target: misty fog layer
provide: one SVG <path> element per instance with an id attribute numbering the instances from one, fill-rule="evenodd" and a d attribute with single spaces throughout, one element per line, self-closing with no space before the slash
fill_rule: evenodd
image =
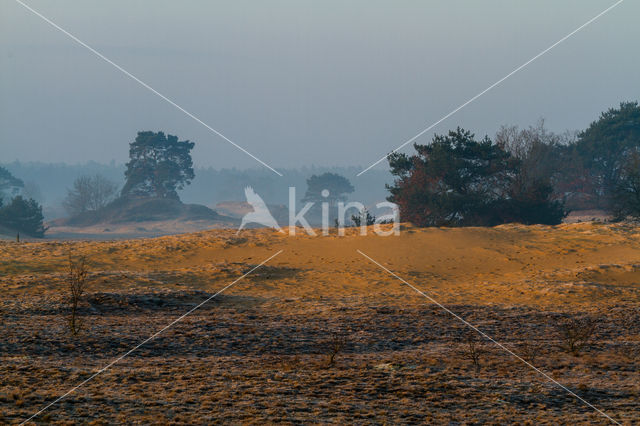
<path id="1" fill-rule="evenodd" d="M 390 3 L 373 1 L 341 2 L 284 1 L 260 3 L 241 1 L 175 3 L 166 1 L 149 3 L 30 0 L 28 4 L 274 167 L 291 168 L 303 165 L 366 166 L 610 6 L 612 1 L 592 0 L 518 2 L 484 1 Z M 88 162 L 126 162 L 128 144 L 139 130 L 161 130 L 195 142 L 194 163 L 201 167 L 261 167 L 255 161 L 133 81 L 13 1 L 0 3 L 0 161 Z M 460 125 L 481 135 L 493 135 L 501 124 L 527 125 L 544 116 L 551 131 L 584 128 L 604 107 L 638 97 L 637 76 L 640 2 L 627 1 L 427 134 L 422 142 L 428 141 L 433 134 Z"/>

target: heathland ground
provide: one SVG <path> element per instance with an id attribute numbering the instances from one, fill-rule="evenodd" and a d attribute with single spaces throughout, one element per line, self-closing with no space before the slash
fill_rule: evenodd
<path id="1" fill-rule="evenodd" d="M 215 230 L 157 238 L 114 241 L 82 241 L 0 242 L 0 423 L 18 423 L 280 250 L 280 254 L 35 418 L 34 422 L 75 423 L 300 423 L 330 422 L 381 423 L 429 422 L 446 423 L 609 423 L 607 418 L 491 342 L 473 333 L 459 320 L 359 253 L 358 249 L 499 342 L 622 424 L 634 424 L 640 414 L 640 229 L 633 225 L 581 223 L 550 227 L 509 225 L 492 228 L 422 229 L 403 225 L 399 237 L 361 236 L 354 228 L 344 236 L 290 236 L 270 230 Z M 86 258 L 89 274 L 79 312 L 82 328 L 74 337 L 66 322 L 69 310 L 67 291 L 68 259 Z M 572 352 L 568 336 L 592 327 L 585 345 Z"/>

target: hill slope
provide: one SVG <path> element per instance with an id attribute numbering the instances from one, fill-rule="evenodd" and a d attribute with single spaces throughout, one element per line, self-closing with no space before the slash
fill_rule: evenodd
<path id="1" fill-rule="evenodd" d="M 50 228 L 46 234 L 46 238 L 81 238 L 100 239 L 123 238 L 150 237 L 188 232 L 193 232 L 205 229 L 225 227 L 235 228 L 240 223 L 238 219 L 220 214 L 206 206 L 195 204 L 186 204 L 174 199 L 142 198 L 120 198 L 99 210 L 86 212 L 72 217 L 59 219 L 52 221 L 47 224 Z"/>
<path id="2" fill-rule="evenodd" d="M 101 223 L 106 224 L 110 223 L 114 224 L 132 222 L 177 220 L 229 220 L 232 219 L 221 215 L 205 206 L 196 204 L 185 204 L 176 199 L 156 198 L 119 198 L 100 210 L 85 212 L 75 216 L 57 221 L 58 225 L 77 226 L 88 226 Z"/>

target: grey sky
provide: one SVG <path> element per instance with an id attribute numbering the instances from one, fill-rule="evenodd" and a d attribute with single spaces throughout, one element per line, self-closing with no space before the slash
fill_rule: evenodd
<path id="1" fill-rule="evenodd" d="M 25 0 L 28 4 L 276 168 L 304 165 L 367 165 L 615 2 L 611 0 L 545 0 L 347 1 L 243 1 L 207 2 L 149 1 Z M 162 130 L 196 142 L 195 164 L 218 167 L 251 167 L 259 165 L 11 0 L 0 0 L 0 162 L 17 160 L 54 162 L 125 161 L 129 144 L 137 130 Z M 639 0 L 629 0 L 433 130 L 438 134 L 459 125 L 480 134 L 494 134 L 501 124 L 530 125 L 543 116 L 551 130 L 582 129 L 607 108 L 640 97 Z M 419 140 L 429 141 L 433 131 Z"/>

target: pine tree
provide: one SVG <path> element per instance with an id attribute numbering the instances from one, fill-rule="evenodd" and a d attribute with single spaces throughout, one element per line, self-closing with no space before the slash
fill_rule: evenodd
<path id="1" fill-rule="evenodd" d="M 5 206 L 0 209 L 0 225 L 25 234 L 35 237 L 43 237 L 46 230 L 43 224 L 43 220 L 42 207 L 33 199 L 26 199 L 21 196 L 16 196 Z"/>
<path id="2" fill-rule="evenodd" d="M 179 141 L 177 137 L 172 135 L 166 135 L 162 132 L 143 131 L 138 133 L 135 141 L 130 144 L 129 156 L 130 160 L 127 164 L 127 169 L 125 173 L 126 182 L 121 192 L 122 196 L 136 196 L 178 199 L 177 191 L 190 183 L 195 176 L 190 152 L 195 144 L 188 141 Z"/>

